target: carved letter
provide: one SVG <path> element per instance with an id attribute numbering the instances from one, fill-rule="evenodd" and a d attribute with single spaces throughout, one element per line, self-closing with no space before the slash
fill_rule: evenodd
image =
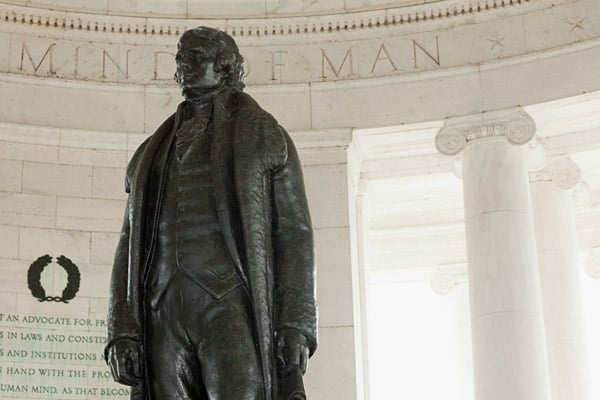
<path id="1" fill-rule="evenodd" d="M 413 40 L 414 62 L 414 67 L 418 69 L 417 54 L 417 48 L 418 48 L 430 59 L 436 64 L 440 67 L 440 62 L 439 45 L 438 36 L 435 37 L 436 45 L 436 53 L 437 57 L 435 57 L 422 46 L 414 40 Z"/>
<path id="2" fill-rule="evenodd" d="M 129 56 L 129 52 L 132 50 L 127 50 L 126 54 L 125 69 L 121 68 L 121 67 L 107 51 L 103 49 L 102 68 L 102 73 L 101 77 L 103 78 L 107 78 L 106 73 L 106 59 L 108 58 L 122 75 L 127 79 L 128 79 Z"/>
<path id="3" fill-rule="evenodd" d="M 386 48 L 384 43 L 382 43 L 380 47 L 375 60 L 371 69 L 371 73 L 373 73 L 375 68 L 376 68 L 377 63 L 381 60 L 388 60 L 394 71 L 397 71 L 397 68 L 395 64 L 389 54 Z M 382 54 L 383 52 L 384 56 L 382 58 Z"/>
<path id="4" fill-rule="evenodd" d="M 74 56 L 74 66 L 73 75 L 74 77 L 78 77 L 79 73 L 79 69 L 78 71 L 79 65 L 79 53 L 80 47 L 78 47 L 75 49 Z"/>
<path id="5" fill-rule="evenodd" d="M 164 51 L 155 51 L 154 54 L 154 75 L 153 80 L 169 80 L 173 78 L 172 75 L 167 78 L 159 78 L 159 57 L 160 55 L 169 56 L 169 58 L 172 62 L 174 60 L 175 56 L 173 53 Z M 173 71 L 170 72 L 173 73 Z"/>
<path id="6" fill-rule="evenodd" d="M 35 63 L 31 55 L 29 50 L 23 41 L 22 48 L 20 64 L 18 70 L 23 71 L 23 65 L 25 56 L 26 54 L 32 66 L 34 71 L 34 75 L 36 75 L 42 64 L 47 56 L 48 58 L 49 69 L 48 74 L 51 75 L 55 75 L 56 73 L 53 69 L 53 60 L 52 53 L 53 47 L 57 44 L 55 43 L 50 44 L 46 51 L 37 65 Z"/>
<path id="7" fill-rule="evenodd" d="M 352 52 L 352 48 L 349 48 L 345 54 L 341 62 L 340 66 L 336 69 L 331 61 L 327 55 L 324 49 L 321 49 L 322 55 L 322 71 L 321 78 L 326 79 L 327 77 L 325 74 L 325 63 L 327 63 L 331 71 L 334 73 L 335 77 L 339 77 L 340 73 L 344 66 L 347 60 L 349 60 L 349 74 L 346 76 L 350 76 L 354 75 L 353 56 Z"/>
<path id="8" fill-rule="evenodd" d="M 282 76 L 282 70 L 284 66 L 285 68 L 285 63 L 283 62 L 283 58 L 282 54 L 287 54 L 287 51 L 271 51 L 271 60 L 266 62 L 271 64 L 271 80 L 280 80 Z M 275 60 L 275 55 L 278 55 L 279 60 L 277 63 Z"/>

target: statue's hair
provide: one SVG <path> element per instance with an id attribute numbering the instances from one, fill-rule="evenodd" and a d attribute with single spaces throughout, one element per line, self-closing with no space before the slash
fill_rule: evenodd
<path id="1" fill-rule="evenodd" d="M 215 56 L 215 72 L 223 72 L 226 85 L 236 87 L 241 90 L 246 86 L 243 82 L 245 75 L 243 66 L 244 62 L 243 58 L 239 51 L 238 47 L 233 38 L 224 32 L 213 28 L 202 26 L 185 31 L 180 38 L 177 47 L 180 48 L 184 40 L 194 38 L 202 38 L 212 41 L 217 44 L 218 50 Z"/>

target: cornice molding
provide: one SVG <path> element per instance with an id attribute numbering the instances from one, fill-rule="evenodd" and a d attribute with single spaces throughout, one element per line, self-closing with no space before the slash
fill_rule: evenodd
<path id="1" fill-rule="evenodd" d="M 437 2 L 419 5 L 325 15 L 289 16 L 268 16 L 264 18 L 221 18 L 207 19 L 160 17 L 144 17 L 129 15 L 98 14 L 86 12 L 62 11 L 11 4 L 0 4 L 0 22 L 8 24 L 33 25 L 65 31 L 89 31 L 130 35 L 145 35 L 178 36 L 188 28 L 200 25 L 211 26 L 225 30 L 233 36 L 283 36 L 313 34 L 329 34 L 385 28 L 392 26 L 412 24 L 454 18 L 462 18 L 502 9 L 517 9 L 529 4 L 544 7 L 555 6 L 556 0 L 551 4 L 546 0 L 456 0 L 444 2 Z"/>
<path id="2" fill-rule="evenodd" d="M 318 150 L 330 149 L 333 148 L 342 151 L 346 150 L 352 140 L 352 129 L 328 129 L 326 130 L 315 130 L 293 131 L 290 132 L 295 144 L 298 149 L 309 150 L 307 149 Z"/>
<path id="3" fill-rule="evenodd" d="M 516 108 L 447 119 L 442 127 L 438 132 L 435 139 L 435 145 L 437 150 L 444 155 L 457 155 L 469 144 L 477 140 L 498 137 L 504 137 L 511 143 L 515 145 L 522 145 L 534 138 L 536 129 L 535 120 L 521 108 Z"/>

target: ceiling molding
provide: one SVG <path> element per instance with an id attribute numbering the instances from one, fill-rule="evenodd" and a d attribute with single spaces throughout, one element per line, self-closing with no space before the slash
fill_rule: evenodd
<path id="1" fill-rule="evenodd" d="M 200 19 L 183 16 L 179 18 L 155 16 L 147 17 L 111 12 L 105 9 L 103 13 L 94 13 L 70 9 L 60 10 L 4 3 L 0 4 L 0 21 L 6 24 L 35 25 L 52 29 L 133 35 L 179 36 L 186 29 L 201 25 L 211 26 L 222 29 L 234 36 L 285 36 L 335 33 L 381 29 L 399 25 L 411 25 L 447 19 L 458 19 L 469 20 L 475 15 L 494 12 L 500 10 L 515 10 L 515 13 L 554 6 L 567 0 L 555 0 L 551 2 L 547 0 L 455 0 L 436 2 L 418 5 L 323 15 L 283 16 L 269 15 L 259 18 L 218 18 Z"/>

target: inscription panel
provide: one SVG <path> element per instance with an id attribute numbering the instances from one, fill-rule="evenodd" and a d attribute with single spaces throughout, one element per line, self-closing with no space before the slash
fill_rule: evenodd
<path id="1" fill-rule="evenodd" d="M 241 48 L 245 61 L 248 84 L 292 83 L 341 80 L 406 73 L 443 67 L 439 36 L 434 35 L 417 40 L 408 38 L 388 41 L 374 40 L 345 44 L 297 45 L 293 47 L 253 47 Z M 11 54 L 6 72 L 34 76 L 76 80 L 161 85 L 173 85 L 175 46 L 108 45 L 101 43 L 57 40 L 19 36 L 10 41 L 10 49 L 4 49 L 6 54 Z"/>
<path id="2" fill-rule="evenodd" d="M 0 271 L 6 278 L 0 284 L 0 399 L 49 399 L 64 400 L 109 399 L 123 400 L 128 398 L 130 388 L 115 383 L 103 359 L 103 352 L 106 334 L 106 298 L 92 297 L 89 280 L 105 285 L 88 267 L 71 265 L 69 274 L 55 262 L 46 262 L 39 276 L 31 273 L 36 267 L 24 260 L 0 260 Z M 65 296 L 64 287 L 81 271 L 81 290 L 72 291 L 71 296 Z M 105 268 L 106 274 L 110 274 L 110 270 Z M 39 294 L 42 289 L 45 295 Z"/>
<path id="3" fill-rule="evenodd" d="M 60 316 L 60 312 L 56 312 L 61 306 L 53 305 L 55 316 L 48 315 L 19 313 L 0 314 L 0 398 L 49 399 L 72 399 L 125 398 L 129 393 L 129 389 L 113 382 L 111 375 L 104 363 L 102 353 L 105 340 L 105 319 L 96 319 Z"/>

